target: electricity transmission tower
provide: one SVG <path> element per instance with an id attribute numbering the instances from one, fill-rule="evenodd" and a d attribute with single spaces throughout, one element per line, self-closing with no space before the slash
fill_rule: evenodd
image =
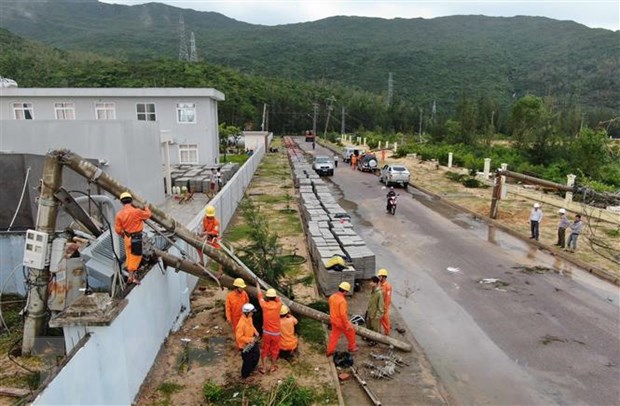
<path id="1" fill-rule="evenodd" d="M 188 52 L 186 36 L 185 31 L 185 27 L 183 15 L 181 13 L 179 20 L 179 55 L 178 59 L 181 61 L 189 61 L 189 52 Z"/>
<path id="2" fill-rule="evenodd" d="M 316 134 L 317 128 L 317 116 L 319 105 L 317 102 L 313 103 L 313 134 L 317 135 Z"/>
<path id="3" fill-rule="evenodd" d="M 326 101 L 328 102 L 327 109 L 327 117 L 324 132 L 324 137 L 326 137 L 326 135 L 330 118 L 331 114 L 331 113 L 333 110 L 333 102 L 336 101 L 336 100 L 332 94 Z"/>
<path id="4" fill-rule="evenodd" d="M 190 34 L 190 50 L 189 61 L 192 62 L 198 62 L 198 58 L 194 33 L 193 30 Z"/>
<path id="5" fill-rule="evenodd" d="M 392 72 L 389 72 L 388 83 L 387 105 L 389 108 L 392 104 L 393 100 L 393 76 Z"/>

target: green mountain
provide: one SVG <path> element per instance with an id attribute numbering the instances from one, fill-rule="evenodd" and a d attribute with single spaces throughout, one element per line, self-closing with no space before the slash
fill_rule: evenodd
<path id="1" fill-rule="evenodd" d="M 236 68 L 242 71 L 264 76 L 331 83 L 335 82 L 386 95 L 389 71 L 393 73 L 394 100 L 412 103 L 428 111 L 435 99 L 439 113 L 453 110 L 460 96 L 465 93 L 472 97 L 486 97 L 506 106 L 515 98 L 530 93 L 543 96 L 553 95 L 561 105 L 579 104 L 586 108 L 620 112 L 620 32 L 585 27 L 576 23 L 537 17 L 502 18 L 478 16 L 458 16 L 429 19 L 386 19 L 351 17 L 333 17 L 314 22 L 270 27 L 243 23 L 213 12 L 201 12 L 154 3 L 132 6 L 106 4 L 95 1 L 23 0 L 0 3 L 0 26 L 27 38 L 35 39 L 62 49 L 87 51 L 130 60 L 158 58 L 177 58 L 179 51 L 179 16 L 183 14 L 187 35 L 194 31 L 198 54 L 203 60 Z"/>

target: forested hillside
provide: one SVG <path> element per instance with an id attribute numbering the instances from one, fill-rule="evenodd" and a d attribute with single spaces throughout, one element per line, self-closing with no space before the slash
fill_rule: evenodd
<path id="1" fill-rule="evenodd" d="M 393 72 L 395 104 L 404 102 L 429 111 L 435 99 L 439 114 L 452 113 L 463 92 L 473 98 L 484 97 L 504 107 L 517 98 L 529 93 L 541 96 L 554 96 L 560 105 L 576 104 L 586 109 L 599 109 L 610 112 L 620 110 L 620 32 L 588 28 L 579 24 L 536 17 L 499 18 L 478 16 L 456 16 L 431 19 L 385 19 L 352 17 L 334 17 L 314 22 L 270 27 L 242 23 L 216 13 L 192 11 L 154 3 L 132 6 L 111 5 L 93 1 L 23 1 L 2 3 L 0 25 L 22 36 L 46 42 L 62 49 L 88 51 L 130 60 L 177 58 L 179 42 L 179 16 L 183 14 L 187 32 L 195 32 L 199 57 L 208 62 L 234 67 L 244 72 L 264 76 L 353 86 L 386 96 L 388 72 Z"/>

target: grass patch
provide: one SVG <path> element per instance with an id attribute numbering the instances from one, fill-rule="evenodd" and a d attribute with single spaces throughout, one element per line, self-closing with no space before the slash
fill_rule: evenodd
<path id="1" fill-rule="evenodd" d="M 221 162 L 224 163 L 236 163 L 240 165 L 242 165 L 246 162 L 249 157 L 248 155 L 244 154 L 228 154 L 227 153 L 225 161 L 223 155 L 221 155 Z"/>
<path id="2" fill-rule="evenodd" d="M 271 204 L 286 203 L 286 196 L 284 195 L 271 194 L 267 194 L 265 195 L 261 195 L 254 198 L 256 201 L 260 203 Z"/>
<path id="3" fill-rule="evenodd" d="M 603 229 L 603 232 L 608 236 L 613 238 L 616 237 L 620 237 L 620 226 L 619 228 L 613 229 Z"/>
<path id="4" fill-rule="evenodd" d="M 306 341 L 310 343 L 320 352 L 320 347 L 325 346 L 326 342 L 325 331 L 321 322 L 305 317 L 300 317 L 298 327 L 298 334 Z M 318 301 L 310 304 L 308 306 L 316 310 L 327 313 L 329 312 L 329 304 L 325 301 Z"/>
<path id="5" fill-rule="evenodd" d="M 236 242 L 245 239 L 249 233 L 250 229 L 250 226 L 246 224 L 238 224 L 233 227 L 226 230 L 225 235 L 225 240 L 231 242 Z"/>
<path id="6" fill-rule="evenodd" d="M 218 385 L 210 380 L 205 383 L 203 387 L 203 393 L 205 401 L 210 405 L 231 405 L 236 404 L 240 405 L 273 406 L 310 406 L 317 400 L 316 395 L 325 393 L 325 391 L 319 392 L 310 388 L 300 386 L 293 377 L 289 377 L 278 385 L 277 383 L 268 391 L 262 390 L 255 385 L 247 386 L 238 385 L 222 386 Z"/>

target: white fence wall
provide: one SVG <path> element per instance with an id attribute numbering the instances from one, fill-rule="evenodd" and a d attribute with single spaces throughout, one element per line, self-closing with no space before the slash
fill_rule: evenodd
<path id="1" fill-rule="evenodd" d="M 67 405 L 89 405 L 94 404 L 113 405 L 128 405 L 133 402 L 165 339 L 171 331 L 178 329 L 189 312 L 189 296 L 198 281 L 196 277 L 168 268 L 164 274 L 156 266 L 144 278 L 141 285 L 127 296 L 128 304 L 109 326 L 94 326 L 64 327 L 66 349 L 70 351 L 81 338 L 90 333 L 91 337 L 82 347 L 78 348 L 71 359 L 32 403 L 40 405 L 60 404 Z M 266 151 L 263 145 L 253 154 L 211 202 L 217 208 L 223 231 L 228 225 Z M 186 226 L 192 230 L 200 231 L 204 209 Z M 182 244 L 191 257 L 197 258 L 196 250 Z M 178 255 L 174 247 L 169 251 Z"/>

